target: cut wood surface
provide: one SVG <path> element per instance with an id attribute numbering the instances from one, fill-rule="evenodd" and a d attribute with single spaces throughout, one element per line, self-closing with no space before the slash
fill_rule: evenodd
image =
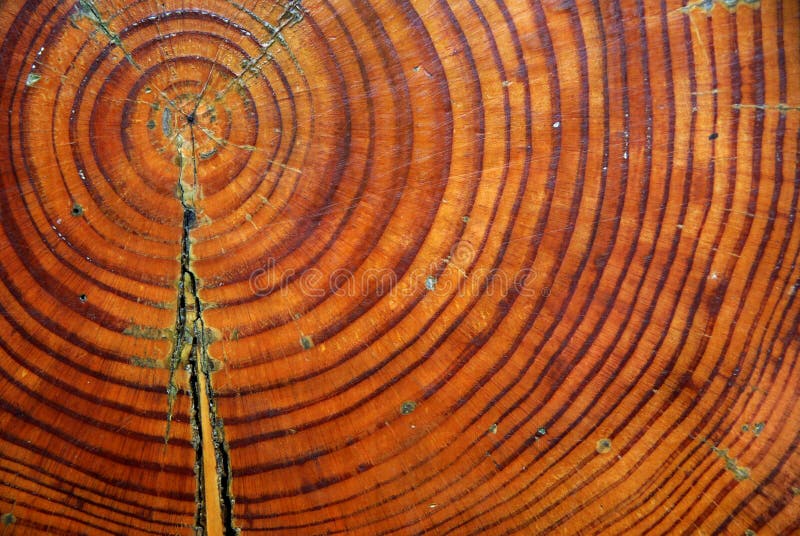
<path id="1" fill-rule="evenodd" d="M 332 535 L 671 534 L 800 534 L 800 228 L 796 219 L 800 192 L 800 2 L 756 0 L 417 0 L 230 0 L 4 0 L 0 10 L 0 534 Z"/>

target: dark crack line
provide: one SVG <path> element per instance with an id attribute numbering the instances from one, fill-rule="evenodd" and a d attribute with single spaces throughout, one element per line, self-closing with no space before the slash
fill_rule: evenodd
<path id="1" fill-rule="evenodd" d="M 180 364 L 188 361 L 194 342 L 187 344 L 186 291 L 186 277 L 190 264 L 190 255 L 189 224 L 190 209 L 185 200 L 185 191 L 183 185 L 183 171 L 185 166 L 183 154 L 183 138 L 179 132 L 174 137 L 178 157 L 179 173 L 177 188 L 177 194 L 183 208 L 183 216 L 180 263 L 181 267 L 180 276 L 177 283 L 178 298 L 177 303 L 174 346 L 169 361 L 169 376 L 167 389 L 168 399 L 167 424 L 165 434 L 165 445 L 169 440 L 171 425 L 173 418 L 174 404 L 178 391 L 175 379 L 176 372 Z"/>
<path id="2" fill-rule="evenodd" d="M 187 366 L 190 376 L 190 381 L 189 385 L 192 404 L 191 412 L 192 442 L 196 455 L 194 467 L 196 476 L 196 492 L 195 527 L 207 528 L 206 510 L 204 506 L 207 499 L 205 486 L 203 438 L 200 420 L 202 415 L 200 409 L 202 403 L 199 390 L 195 381 L 191 381 L 191 378 L 196 378 L 198 366 L 197 349 L 197 339 L 193 336 L 192 349 Z"/>
<path id="3" fill-rule="evenodd" d="M 177 284 L 178 299 L 177 303 L 174 347 L 169 361 L 168 404 L 165 446 L 168 442 L 175 402 L 178 391 L 175 379 L 179 367 L 183 366 L 188 374 L 188 382 L 192 405 L 191 412 L 192 444 L 195 451 L 195 470 L 197 483 L 195 523 L 207 535 L 209 522 L 206 507 L 209 500 L 219 500 L 224 536 L 235 536 L 240 533 L 234 526 L 231 470 L 230 457 L 225 439 L 222 420 L 217 416 L 215 397 L 211 381 L 212 368 L 207 349 L 208 342 L 207 331 L 203 317 L 203 306 L 199 293 L 198 280 L 191 267 L 191 230 L 196 226 L 197 216 L 194 199 L 197 194 L 198 175 L 194 124 L 189 122 L 191 165 L 191 190 L 186 186 L 184 172 L 187 166 L 183 135 L 179 131 L 174 138 L 180 171 L 176 191 L 183 210 L 180 264 L 180 277 Z M 211 434 L 210 441 L 213 446 L 214 463 L 219 497 L 207 497 L 207 476 L 205 472 L 206 440 L 203 423 L 203 404 L 207 404 Z"/>
<path id="4" fill-rule="evenodd" d="M 197 112 L 211 82 L 213 65 L 192 109 L 186 112 L 161 89 L 153 86 L 165 104 L 162 125 L 166 137 L 171 137 L 176 149 L 176 159 L 179 169 L 176 193 L 183 211 L 180 253 L 180 276 L 177 282 L 177 296 L 174 345 L 168 360 L 167 413 L 164 440 L 165 454 L 168 447 L 176 400 L 179 392 L 176 380 L 179 368 L 183 367 L 189 377 L 187 393 L 190 397 L 191 442 L 195 453 L 196 498 L 195 527 L 205 535 L 220 524 L 223 536 L 237 536 L 241 531 L 235 527 L 233 511 L 235 502 L 232 491 L 232 469 L 230 452 L 225 439 L 223 421 L 218 415 L 211 374 L 215 369 L 208 353 L 209 333 L 203 318 L 203 304 L 199 294 L 199 281 L 192 269 L 191 232 L 197 225 L 196 197 L 199 193 L 196 127 L 221 148 L 229 144 L 197 123 Z M 269 39 L 261 45 L 261 53 L 246 62 L 242 71 L 228 82 L 214 97 L 219 101 L 235 87 L 246 85 L 249 77 L 271 59 L 270 49 L 276 42 L 289 50 L 281 31 L 300 22 L 305 15 L 300 0 L 288 0 L 283 4 L 276 2 L 283 9 L 274 26 L 259 18 L 253 12 L 235 3 L 239 9 L 257 20 L 269 31 Z M 106 19 L 94 0 L 78 0 L 71 21 L 74 27 L 78 18 L 86 18 L 96 29 L 91 35 L 102 34 L 110 46 L 118 48 L 133 68 L 144 75 L 144 68 L 137 63 L 121 38 L 109 25 L 114 15 Z M 170 120 L 173 112 L 186 120 L 186 124 L 172 133 Z M 169 63 L 164 43 L 159 41 L 161 57 Z M 240 150 L 256 151 L 256 147 L 232 144 Z M 191 158 L 191 178 L 187 177 L 187 158 Z M 161 35 L 160 20 L 156 19 L 157 32 Z M 210 501 L 218 501 L 219 513 Z M 177 75 L 171 65 L 171 77 Z M 187 127 L 189 136 L 188 145 L 186 139 Z"/>
<path id="5" fill-rule="evenodd" d="M 205 385 L 213 447 L 219 496 L 211 499 L 220 501 L 224 536 L 237 536 L 240 532 L 234 527 L 232 486 L 230 456 L 225 439 L 222 419 L 218 417 L 211 377 L 212 368 L 207 349 L 207 331 L 203 317 L 203 307 L 198 291 L 197 277 L 191 269 L 191 251 L 190 232 L 197 222 L 196 208 L 188 204 L 184 196 L 185 191 L 180 183 L 181 202 L 184 210 L 181 264 L 182 277 L 188 277 L 194 302 L 194 312 L 192 354 L 196 358 L 190 361 L 189 371 L 190 375 L 189 381 L 192 390 L 199 392 L 201 388 L 200 374 Z M 195 127 L 194 121 L 188 121 L 190 133 L 193 189 L 193 193 L 197 196 L 198 180 L 198 169 L 197 165 Z M 202 447 L 204 440 L 200 411 L 194 414 L 195 424 L 200 432 L 201 445 L 197 451 L 197 464 L 203 465 L 203 452 Z M 202 397 L 198 394 L 198 404 L 202 404 Z M 200 487 L 205 487 L 205 480 Z M 203 507 L 198 504 L 198 510 Z"/>

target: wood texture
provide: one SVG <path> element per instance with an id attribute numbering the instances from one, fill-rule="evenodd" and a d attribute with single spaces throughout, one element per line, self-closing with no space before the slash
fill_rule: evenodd
<path id="1" fill-rule="evenodd" d="M 518 0 L 360 1 L 8 0 L 0 3 L 0 473 L 0 533 L 9 534 L 743 534 L 800 534 L 800 338 L 798 197 L 800 193 L 800 6 L 796 1 Z"/>

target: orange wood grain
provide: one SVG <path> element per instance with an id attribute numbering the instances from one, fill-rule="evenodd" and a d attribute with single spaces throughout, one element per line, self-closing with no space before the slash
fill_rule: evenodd
<path id="1" fill-rule="evenodd" d="M 790 1 L 531 0 L 343 1 L 6 0 L 0 8 L 0 534 L 15 534 L 684 534 L 797 534 L 800 530 L 799 225 L 800 5 Z"/>

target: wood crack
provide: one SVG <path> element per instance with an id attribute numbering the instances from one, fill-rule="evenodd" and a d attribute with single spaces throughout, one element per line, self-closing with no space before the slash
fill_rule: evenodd
<path id="1" fill-rule="evenodd" d="M 241 150 L 256 151 L 257 147 L 232 143 L 215 135 L 210 129 L 198 123 L 199 106 L 211 81 L 213 67 L 191 110 L 185 110 L 161 88 L 152 86 L 162 100 L 164 108 L 161 118 L 161 131 L 174 145 L 176 163 L 179 169 L 176 194 L 182 208 L 180 255 L 180 273 L 177 283 L 177 299 L 173 347 L 168 359 L 167 410 L 163 449 L 168 448 L 177 397 L 180 391 L 176 377 L 181 368 L 186 372 L 190 402 L 191 443 L 195 453 L 194 467 L 196 482 L 194 527 L 199 534 L 234 536 L 241 532 L 234 523 L 231 461 L 222 420 L 217 413 L 211 375 L 216 369 L 216 362 L 209 357 L 208 346 L 212 339 L 203 317 L 203 303 L 199 294 L 200 282 L 192 267 L 192 247 L 191 232 L 197 225 L 198 159 L 208 158 L 209 153 L 198 154 L 197 135 L 201 132 L 221 148 L 231 146 Z M 257 73 L 264 63 L 273 59 L 270 49 L 277 43 L 285 50 L 289 49 L 281 31 L 302 21 L 304 13 L 300 0 L 290 0 L 284 4 L 278 4 L 282 9 L 275 23 L 271 24 L 243 6 L 233 5 L 255 19 L 268 31 L 268 38 L 260 45 L 260 53 L 244 62 L 242 71 L 229 80 L 213 97 L 219 101 L 234 88 L 243 86 Z M 70 20 L 75 28 L 81 20 L 90 22 L 93 37 L 101 34 L 110 45 L 119 49 L 129 64 L 138 72 L 144 74 L 144 70 L 127 48 L 121 35 L 111 27 L 116 15 L 102 12 L 95 0 L 78 0 Z M 282 163 L 271 162 L 291 170 L 301 172 Z M 292 62 L 298 63 L 289 50 Z"/>
<path id="2" fill-rule="evenodd" d="M 209 333 L 203 318 L 203 304 L 199 294 L 198 278 L 191 268 L 191 231 L 197 224 L 195 201 L 197 193 L 197 164 L 194 125 L 187 115 L 190 140 L 188 149 L 191 166 L 191 185 L 184 181 L 187 157 L 185 140 L 180 132 L 175 136 L 178 164 L 180 169 L 177 192 L 183 211 L 180 266 L 174 347 L 170 360 L 169 369 L 167 429 L 164 442 L 168 442 L 175 400 L 178 391 L 174 376 L 182 364 L 187 372 L 192 405 L 191 420 L 194 447 L 196 455 L 195 469 L 197 484 L 195 524 L 203 534 L 221 534 L 233 536 L 239 533 L 234 524 L 233 512 L 234 500 L 232 496 L 230 458 L 225 440 L 222 420 L 217 415 L 211 378 L 214 367 L 208 353 Z"/>

